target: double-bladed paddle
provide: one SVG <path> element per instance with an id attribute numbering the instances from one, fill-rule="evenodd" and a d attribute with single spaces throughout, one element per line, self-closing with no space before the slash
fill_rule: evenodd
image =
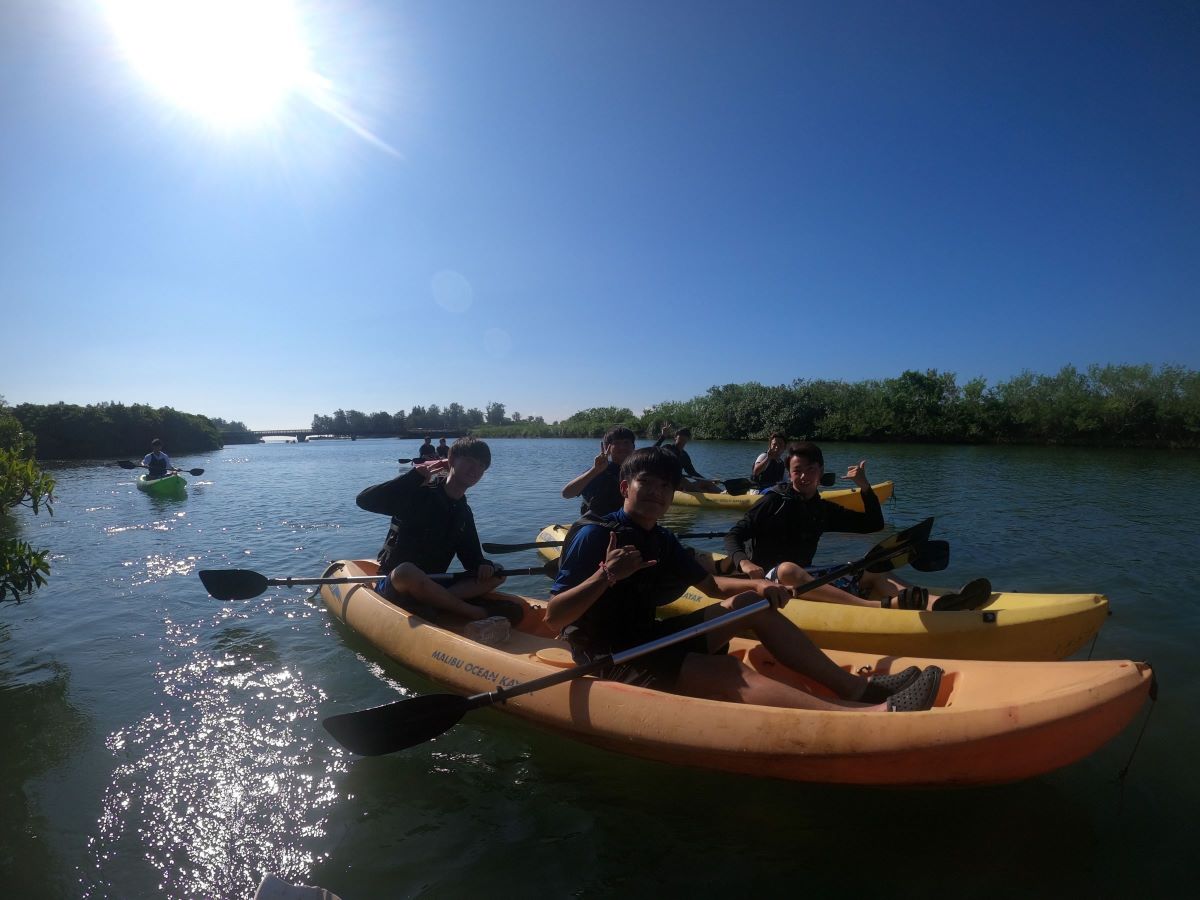
<path id="1" fill-rule="evenodd" d="M 253 570 L 235 569 L 218 570 L 199 570 L 198 575 L 209 594 L 219 600 L 226 601 L 250 599 L 259 595 L 272 586 L 295 586 L 356 583 L 373 584 L 379 581 L 382 575 L 352 576 L 329 578 L 269 578 Z M 508 576 L 544 574 L 552 577 L 556 572 L 557 562 L 551 561 L 541 566 L 513 569 L 499 569 L 496 574 Z M 435 581 L 450 583 L 467 573 L 447 573 L 428 576 Z"/>
<path id="2" fill-rule="evenodd" d="M 115 464 L 124 469 L 150 468 L 143 464 L 137 463 L 127 460 L 120 460 Z M 202 468 L 193 468 L 188 470 L 174 469 L 170 471 L 175 472 L 185 471 L 194 476 L 200 476 L 206 471 Z"/>
<path id="3" fill-rule="evenodd" d="M 485 553 L 497 553 L 501 554 L 525 550 L 555 547 L 561 547 L 565 542 L 561 541 L 539 541 L 509 544 L 497 543 L 483 543 L 481 547 Z M 681 533 L 675 536 L 680 539 L 695 538 L 712 538 L 723 537 L 727 532 L 707 532 L 703 533 Z"/>
<path id="4" fill-rule="evenodd" d="M 336 715 L 325 719 L 322 724 L 342 746 L 358 754 L 372 756 L 387 754 L 423 743 L 449 730 L 468 712 L 597 672 L 610 665 L 618 665 L 699 635 L 724 627 L 768 609 L 772 601 L 765 599 L 659 639 L 524 683 L 466 697 L 453 694 L 435 694 L 408 698 L 365 710 Z M 917 558 L 932 529 L 933 519 L 929 518 L 880 542 L 859 560 L 845 564 L 793 591 L 797 596 L 832 582 L 846 575 L 862 571 L 882 572 L 908 563 L 910 558 Z"/>

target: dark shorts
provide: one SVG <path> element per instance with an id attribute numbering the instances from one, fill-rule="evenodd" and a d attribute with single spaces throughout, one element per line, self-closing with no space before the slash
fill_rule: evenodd
<path id="1" fill-rule="evenodd" d="M 846 575 L 831 582 L 832 586 L 858 597 L 864 597 L 864 589 L 861 583 L 861 572 L 850 575 Z M 831 566 L 813 567 L 805 567 L 806 572 L 814 578 L 821 578 L 840 566 Z"/>
<path id="2" fill-rule="evenodd" d="M 666 691 L 674 690 L 683 664 L 688 654 L 721 655 L 727 652 L 727 644 L 714 652 L 709 650 L 708 635 L 702 634 L 621 664 L 607 666 L 595 673 L 597 678 Z M 686 615 L 655 622 L 645 642 L 675 633 L 705 621 L 705 609 L 700 609 Z M 584 647 L 578 639 L 572 640 L 572 634 L 568 633 L 574 660 L 580 666 L 605 653 L 591 651 Z"/>

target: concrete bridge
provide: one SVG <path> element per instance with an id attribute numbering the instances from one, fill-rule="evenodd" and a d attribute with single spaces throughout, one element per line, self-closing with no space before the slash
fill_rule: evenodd
<path id="1" fill-rule="evenodd" d="M 426 436 L 435 439 L 443 437 L 450 439 L 457 438 L 469 433 L 467 430 L 459 429 L 438 430 L 434 429 L 413 429 L 380 431 L 368 430 L 340 433 L 314 433 L 311 428 L 295 429 L 253 430 L 220 433 L 224 444 L 242 444 L 257 443 L 268 437 L 282 437 L 291 438 L 300 443 L 315 439 L 345 439 L 356 440 L 360 438 L 390 438 L 423 440 Z"/>

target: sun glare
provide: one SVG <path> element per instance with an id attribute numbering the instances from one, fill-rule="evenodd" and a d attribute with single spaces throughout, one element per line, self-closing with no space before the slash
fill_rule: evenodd
<path id="1" fill-rule="evenodd" d="M 322 81 L 312 68 L 311 53 L 298 12 L 290 0 L 102 0 L 124 55 L 150 86 L 173 104 L 215 125 L 230 127 L 253 126 L 273 117 L 292 94 L 310 95 Z"/>

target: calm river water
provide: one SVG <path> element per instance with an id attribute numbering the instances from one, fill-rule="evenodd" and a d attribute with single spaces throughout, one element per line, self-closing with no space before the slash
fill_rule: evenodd
<path id="1" fill-rule="evenodd" d="M 417 442 L 375 441 L 254 445 L 176 461 L 206 470 L 181 501 L 153 499 L 135 490 L 131 473 L 99 465 L 50 465 L 59 482 L 54 517 L 23 518 L 26 539 L 53 550 L 53 580 L 25 604 L 0 606 L 0 719 L 7 733 L 0 756 L 0 882 L 12 896 L 249 898 L 263 873 L 326 887 L 347 900 L 388 897 L 641 897 L 819 893 L 864 896 L 995 895 L 1166 896 L 1193 887 L 1192 813 L 1199 808 L 1196 639 L 1200 617 L 1200 471 L 1195 454 L 1018 449 L 826 445 L 829 470 L 866 458 L 872 480 L 895 479 L 898 498 L 884 507 L 890 526 L 936 514 L 935 536 L 952 542 L 952 567 L 936 579 L 949 585 L 984 573 L 1005 590 L 1104 592 L 1115 610 L 1091 652 L 1097 657 L 1149 659 L 1158 669 L 1162 690 L 1125 782 L 1116 779 L 1132 753 L 1144 718 L 1090 759 L 1043 778 L 992 790 L 908 791 L 814 786 L 685 770 L 611 754 L 544 734 L 493 711 L 476 713 L 434 743 L 386 757 L 360 760 L 338 750 L 319 725 L 320 717 L 430 689 L 340 626 L 303 589 L 275 589 L 251 601 L 225 605 L 209 598 L 194 573 L 199 568 L 246 567 L 271 576 L 313 576 L 332 558 L 374 556 L 388 522 L 354 507 L 357 490 L 397 474 L 396 457 L 414 455 Z M 578 506 L 559 497 L 560 486 L 592 463 L 596 441 L 493 441 L 493 468 L 471 495 L 483 541 L 527 541 L 546 523 L 572 521 Z M 733 443 L 696 443 L 689 449 L 699 470 L 720 477 L 743 476 L 760 447 Z M 668 524 L 703 530 L 727 528 L 730 516 L 674 513 Z M 819 558 L 840 561 L 875 539 L 829 537 Z M 547 581 L 521 577 L 508 588 L 542 597 Z M 536 563 L 531 552 L 506 557 L 513 566 Z"/>

